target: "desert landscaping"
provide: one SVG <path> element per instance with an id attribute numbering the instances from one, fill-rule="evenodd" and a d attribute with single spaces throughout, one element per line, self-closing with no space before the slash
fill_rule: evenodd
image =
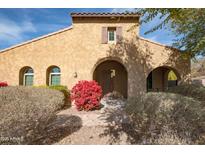
<path id="1" fill-rule="evenodd" d="M 150 92 L 129 100 L 124 99 L 119 93 L 115 92 L 100 97 L 97 107 L 84 108 L 88 101 L 82 100 L 84 103 L 81 108 L 76 106 L 75 100 L 70 101 L 74 94 L 73 90 L 71 90 L 71 97 L 66 87 L 61 86 L 51 87 L 39 86 L 41 87 L 5 86 L 0 87 L 0 107 L 1 111 L 0 116 L 1 139 L 1 144 L 89 144 L 205 144 L 205 138 L 204 122 L 205 118 L 205 88 L 192 85 L 188 85 L 178 86 L 170 89 L 166 92 Z M 80 98 L 88 98 L 83 96 L 79 92 Z M 93 83 L 93 81 L 86 81 L 86 83 Z M 92 99 L 97 95 L 92 94 Z M 99 88 L 99 93 L 101 92 Z"/>

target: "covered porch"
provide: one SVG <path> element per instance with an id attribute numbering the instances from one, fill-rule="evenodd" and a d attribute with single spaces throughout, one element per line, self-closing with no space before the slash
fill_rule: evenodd
<path id="1" fill-rule="evenodd" d="M 161 67 L 158 67 L 151 71 L 148 76 L 147 79 L 147 92 L 152 91 L 164 91 L 170 88 L 178 85 L 180 80 L 180 76 L 178 72 L 174 69 L 170 67 L 166 67 L 165 66 Z"/>

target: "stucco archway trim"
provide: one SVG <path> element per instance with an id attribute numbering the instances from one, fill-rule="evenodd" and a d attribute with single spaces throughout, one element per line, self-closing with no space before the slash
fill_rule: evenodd
<path id="1" fill-rule="evenodd" d="M 93 76 L 94 72 L 98 66 L 102 63 L 106 61 L 115 61 L 121 64 L 125 69 L 128 75 L 128 71 L 126 66 L 124 65 L 123 60 L 118 57 L 106 57 L 98 59 L 91 70 L 91 73 L 90 73 L 92 77 L 93 80 Z"/>
<path id="2" fill-rule="evenodd" d="M 160 66 L 151 70 L 147 76 L 146 80 L 147 92 L 152 91 L 164 91 L 168 89 L 169 87 L 176 86 L 178 85 L 181 79 L 181 77 L 179 73 L 175 68 L 168 66 Z M 173 71 L 177 78 L 171 81 L 168 79 L 168 75 L 170 71 Z"/>
<path id="3" fill-rule="evenodd" d="M 146 76 L 146 79 L 150 73 L 155 70 L 160 68 L 164 68 L 174 71 L 174 72 L 176 75 L 179 81 L 180 80 L 181 80 L 182 77 L 178 70 L 179 69 L 177 69 L 174 67 L 166 65 L 161 65 L 159 66 L 149 70 Z"/>
<path id="4" fill-rule="evenodd" d="M 110 57 L 101 60 L 97 62 L 94 70 L 92 76 L 93 74 L 93 80 L 97 81 L 100 86 L 101 84 L 101 86 L 103 90 L 103 95 L 107 94 L 108 93 L 113 92 L 115 91 L 120 93 L 125 98 L 127 98 L 128 94 L 128 73 L 125 66 L 122 63 L 118 58 L 110 58 Z"/>

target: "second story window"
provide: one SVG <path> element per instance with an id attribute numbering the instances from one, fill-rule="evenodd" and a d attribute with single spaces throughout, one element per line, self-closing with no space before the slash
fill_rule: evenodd
<path id="1" fill-rule="evenodd" d="M 122 38 L 122 27 L 118 26 L 120 27 L 102 27 L 101 43 L 103 44 L 112 43 L 110 44 L 115 43 L 113 44 L 118 43 L 119 43 Z"/>
<path id="2" fill-rule="evenodd" d="M 113 43 L 117 42 L 116 41 L 116 28 L 108 28 L 108 42 Z"/>

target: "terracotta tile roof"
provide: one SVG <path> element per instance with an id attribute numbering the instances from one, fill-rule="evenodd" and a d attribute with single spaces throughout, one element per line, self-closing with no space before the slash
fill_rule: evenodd
<path id="1" fill-rule="evenodd" d="M 140 14 L 135 12 L 131 12 L 117 13 L 111 13 L 107 12 L 106 14 L 106 12 L 102 13 L 90 12 L 74 12 L 70 14 L 72 15 L 70 16 L 75 17 L 140 17 Z"/>

